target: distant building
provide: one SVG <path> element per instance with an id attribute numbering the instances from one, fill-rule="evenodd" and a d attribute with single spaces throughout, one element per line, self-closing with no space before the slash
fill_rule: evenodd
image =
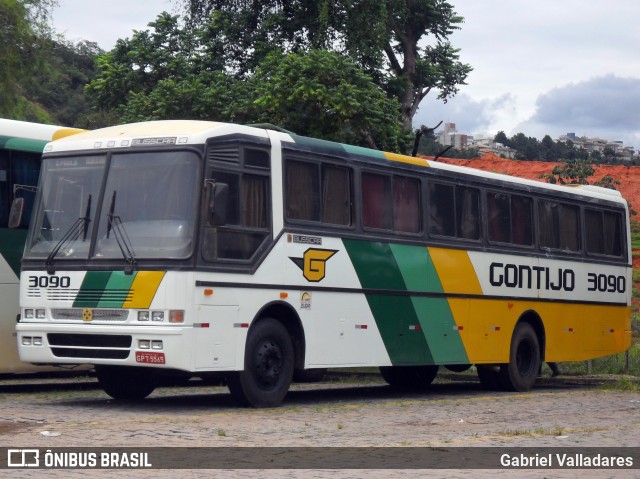
<path id="1" fill-rule="evenodd" d="M 578 138 L 575 133 L 571 132 L 558 138 L 558 141 L 562 141 L 564 142 L 571 141 L 575 147 L 579 149 L 582 148 L 590 152 L 596 152 L 604 153 L 605 148 L 610 148 L 615 153 L 617 157 L 624 161 L 631 161 L 635 153 L 634 148 L 629 146 L 625 147 L 622 141 L 612 141 L 599 138 L 591 138 L 584 136 Z"/>
<path id="2" fill-rule="evenodd" d="M 515 150 L 494 141 L 494 138 L 487 135 L 470 135 L 457 132 L 455 123 L 444 123 L 444 129 L 437 134 L 436 140 L 443 146 L 452 146 L 457 149 L 472 148 L 477 148 L 480 153 L 491 153 L 508 158 L 515 158 Z"/>
<path id="3" fill-rule="evenodd" d="M 445 123 L 444 128 L 437 136 L 436 140 L 443 146 L 452 146 L 457 149 L 462 149 L 467 148 L 469 140 L 473 138 L 466 134 L 458 133 L 456 129 L 456 123 Z"/>

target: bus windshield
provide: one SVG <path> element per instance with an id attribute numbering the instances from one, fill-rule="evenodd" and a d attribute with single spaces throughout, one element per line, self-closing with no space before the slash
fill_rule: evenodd
<path id="1" fill-rule="evenodd" d="M 123 246 L 135 260 L 147 258 L 184 258 L 192 254 L 197 194 L 198 157 L 194 152 L 179 151 L 175 152 L 150 152 L 127 154 L 114 154 L 109 161 L 99 156 L 49 160 L 44 162 L 40 203 L 25 257 L 51 257 L 52 252 L 58 258 L 74 258 L 123 259 Z"/>

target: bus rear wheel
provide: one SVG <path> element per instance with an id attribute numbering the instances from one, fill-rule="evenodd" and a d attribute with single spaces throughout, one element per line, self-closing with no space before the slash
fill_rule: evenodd
<path id="1" fill-rule="evenodd" d="M 417 392 L 426 390 L 431 384 L 437 375 L 438 369 L 438 365 L 427 365 L 425 366 L 402 366 L 380 367 L 380 372 L 384 380 L 391 386 L 396 389 L 403 391 L 408 391 Z"/>
<path id="2" fill-rule="evenodd" d="M 279 405 L 287 394 L 292 380 L 294 367 L 294 358 L 293 345 L 287 329 L 279 322 L 271 318 L 266 318 L 261 320 L 250 329 L 245 350 L 245 360 L 244 370 L 230 375 L 228 379 L 228 387 L 235 400 L 243 406 L 258 407 L 273 407 Z"/>
<path id="3" fill-rule="evenodd" d="M 110 397 L 119 400 L 140 400 L 145 398 L 154 391 L 157 385 L 157 376 L 151 368 L 119 366 L 95 366 L 96 375 L 100 386 Z"/>
<path id="4" fill-rule="evenodd" d="M 510 351 L 510 359 L 508 364 L 503 364 L 500 369 L 500 380 L 504 389 L 521 392 L 529 391 L 533 386 L 537 378 L 541 363 L 541 356 L 538 337 L 534 329 L 529 323 L 522 322 L 517 324 L 514 330 L 511 342 Z"/>

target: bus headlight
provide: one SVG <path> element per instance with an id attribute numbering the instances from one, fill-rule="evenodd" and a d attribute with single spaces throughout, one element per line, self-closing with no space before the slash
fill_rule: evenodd
<path id="1" fill-rule="evenodd" d="M 45 310 L 43 309 L 36 309 L 35 311 L 37 320 L 38 319 L 45 319 Z"/>
<path id="2" fill-rule="evenodd" d="M 152 321 L 155 321 L 160 322 L 164 321 L 164 311 L 153 311 L 152 314 Z"/>
<path id="3" fill-rule="evenodd" d="M 149 321 L 149 311 L 138 311 L 138 321 Z"/>
<path id="4" fill-rule="evenodd" d="M 27 319 L 32 319 L 35 317 L 34 314 L 34 310 L 32 309 L 25 309 L 24 312 L 24 318 Z"/>

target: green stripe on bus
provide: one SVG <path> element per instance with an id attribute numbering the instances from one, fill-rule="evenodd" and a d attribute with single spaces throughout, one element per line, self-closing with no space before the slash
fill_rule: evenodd
<path id="1" fill-rule="evenodd" d="M 393 365 L 403 365 L 434 364 L 432 354 L 428 344 L 419 328 L 415 328 L 419 321 L 411 298 L 407 296 L 369 293 L 365 295 L 390 358 Z M 353 240 L 342 240 L 358 276 L 363 289 L 373 289 L 406 291 L 406 285 L 389 245 L 385 243 Z"/>
<path id="2" fill-rule="evenodd" d="M 468 364 L 469 360 L 455 322 L 447 298 L 413 297 L 411 299 L 424 335 L 436 364 Z M 424 291 L 438 293 L 444 292 L 432 260 L 426 247 L 391 244 L 390 246 L 403 277 L 408 290 L 413 291 Z"/>
<path id="3" fill-rule="evenodd" d="M 126 274 L 121 271 L 114 271 L 111 274 L 97 307 L 114 308 L 121 308 L 127 297 L 131 288 L 131 286 L 137 274 Z"/>
<path id="4" fill-rule="evenodd" d="M 23 229 L 8 229 L 2 228 L 0 235 L 0 253 L 16 275 L 18 278 L 20 274 L 20 264 L 26 239 L 27 230 Z"/>
<path id="5" fill-rule="evenodd" d="M 38 153 L 42 153 L 45 146 L 48 142 L 43 140 L 23 138 L 10 137 L 4 136 L 0 136 L 0 148 Z"/>
<path id="6" fill-rule="evenodd" d="M 73 304 L 73 307 L 97 307 L 102 297 L 102 295 L 111 276 L 112 272 L 98 271 L 90 271 L 86 273 L 77 296 Z"/>

